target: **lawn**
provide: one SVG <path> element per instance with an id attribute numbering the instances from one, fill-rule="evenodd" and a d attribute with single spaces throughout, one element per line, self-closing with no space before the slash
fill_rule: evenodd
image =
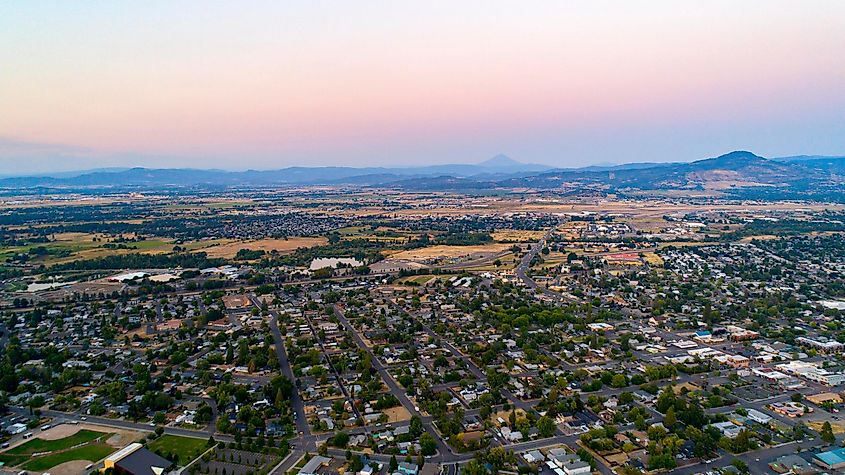
<path id="1" fill-rule="evenodd" d="M 207 448 L 207 440 L 203 439 L 185 437 L 170 435 L 164 435 L 149 443 L 147 448 L 152 451 L 163 455 L 172 454 L 176 454 L 178 457 L 177 465 L 183 466 L 202 454 Z"/>
<path id="2" fill-rule="evenodd" d="M 64 438 L 55 440 L 46 440 L 35 438 L 23 444 L 10 449 L 6 453 L 12 455 L 26 455 L 34 453 L 49 452 L 66 449 L 83 443 L 92 441 L 96 439 L 110 434 L 102 432 L 87 430 L 84 429 L 74 434 Z"/>
<path id="3" fill-rule="evenodd" d="M 63 463 L 76 460 L 85 460 L 93 463 L 107 456 L 116 450 L 112 447 L 102 443 L 91 443 L 76 448 L 34 459 L 24 464 L 23 468 L 27 470 L 39 472 L 49 469 Z"/>
<path id="4" fill-rule="evenodd" d="M 6 453 L 2 453 L 0 456 L 0 461 L 7 467 L 12 467 L 17 465 L 29 459 L 31 457 L 28 455 L 15 455 Z"/>

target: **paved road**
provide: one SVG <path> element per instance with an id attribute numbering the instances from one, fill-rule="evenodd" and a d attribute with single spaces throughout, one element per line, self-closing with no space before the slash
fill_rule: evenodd
<path id="1" fill-rule="evenodd" d="M 148 432 L 153 432 L 155 427 L 148 424 L 135 422 L 119 419 L 113 419 L 102 417 L 88 415 L 84 416 L 77 413 L 69 413 L 52 410 L 42 410 L 43 415 L 57 420 L 56 423 L 64 422 L 77 421 L 84 423 L 93 424 L 116 428 Z M 208 431 L 200 430 L 193 430 L 189 429 L 165 426 L 163 429 L 165 434 L 177 435 L 181 436 L 206 439 L 213 434 Z M 21 415 L 28 415 L 30 411 L 26 408 L 20 407 L 9 407 L 11 412 Z M 214 439 L 229 442 L 235 441 L 233 437 L 223 434 L 213 433 Z"/>
<path id="2" fill-rule="evenodd" d="M 555 228 L 552 228 L 536 243 L 531 246 L 528 252 L 521 260 L 515 270 L 515 274 L 523 283 L 528 289 L 537 290 L 544 296 L 552 300 L 562 302 L 568 302 L 573 300 L 572 298 L 560 293 L 552 291 L 544 287 L 540 287 L 527 273 L 532 261 L 546 244 L 546 241 Z"/>
<path id="3" fill-rule="evenodd" d="M 294 385 L 293 391 L 291 397 L 291 404 L 295 415 L 297 431 L 303 436 L 307 437 L 311 435 L 311 431 L 308 425 L 304 409 L 304 404 L 295 383 L 296 379 L 292 371 L 284 345 L 284 341 L 278 326 L 278 313 L 274 310 L 270 310 L 271 319 L 269 326 L 274 339 L 274 344 L 281 371 Z M 250 297 L 253 304 L 260 308 L 261 306 L 256 297 L 251 295 Z"/>
<path id="4" fill-rule="evenodd" d="M 396 382 L 371 348 L 366 345 L 361 337 L 345 316 L 340 306 L 336 304 L 334 307 L 335 314 L 346 329 L 351 332 L 356 343 L 359 347 L 364 350 L 370 355 L 373 367 L 379 374 L 387 386 L 391 394 L 395 396 L 410 414 L 415 415 L 421 418 L 425 430 L 431 434 L 437 442 L 438 450 L 442 456 L 453 453 L 451 448 L 442 439 L 439 434 L 434 428 L 430 416 L 423 416 L 415 405 L 408 397 L 405 391 Z"/>
<path id="5" fill-rule="evenodd" d="M 795 451 L 806 451 L 819 446 L 819 441 L 809 439 L 801 442 L 792 442 L 764 449 L 754 451 L 737 456 L 730 454 L 725 454 L 709 464 L 701 463 L 673 470 L 669 473 L 680 475 L 689 475 L 701 473 L 730 465 L 733 460 L 737 458 L 745 462 L 749 467 L 751 474 L 776 474 L 768 467 L 767 462 L 784 455 L 797 453 Z"/>

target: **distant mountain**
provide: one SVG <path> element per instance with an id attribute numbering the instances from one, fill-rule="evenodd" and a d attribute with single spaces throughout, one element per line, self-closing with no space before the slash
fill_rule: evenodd
<path id="1" fill-rule="evenodd" d="M 87 173 L 48 177 L 42 176 L 0 179 L 0 188 L 11 189 L 148 189 L 178 187 L 214 187 L 340 185 L 390 188 L 408 190 L 440 190 L 473 191 L 503 189 L 564 189 L 569 193 L 580 190 L 591 193 L 665 192 L 673 190 L 699 191 L 745 198 L 807 198 L 845 200 L 845 157 L 822 157 L 808 156 L 768 159 L 747 151 L 735 151 L 720 156 L 691 162 L 645 163 L 553 169 L 547 166 L 521 163 L 501 154 L 478 164 L 452 164 L 402 168 L 374 167 L 291 167 L 278 170 L 233 172 L 217 170 L 131 168 L 126 170 L 103 170 Z"/>
<path id="2" fill-rule="evenodd" d="M 812 155 L 798 155 L 794 156 L 790 156 L 773 158 L 771 160 L 788 162 L 795 161 L 807 161 L 830 160 L 838 160 L 845 159 L 845 156 L 834 156 Z"/>
<path id="3" fill-rule="evenodd" d="M 549 170 L 548 165 L 524 164 L 502 155 L 497 156 L 478 164 L 450 164 L 403 168 L 373 167 L 290 167 L 278 170 L 233 172 L 220 170 L 131 168 L 31 176 L 0 179 L 0 187 L 9 188 L 36 187 L 107 187 L 122 186 L 145 187 L 182 186 L 220 186 L 336 184 L 375 184 L 407 178 L 450 176 L 462 178 L 479 177 L 502 179 L 522 174 Z"/>

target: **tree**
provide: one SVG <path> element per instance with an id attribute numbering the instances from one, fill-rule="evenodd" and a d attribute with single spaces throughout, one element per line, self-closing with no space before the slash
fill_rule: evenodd
<path id="1" fill-rule="evenodd" d="M 345 448 L 350 440 L 350 436 L 344 431 L 339 432 L 333 437 L 330 440 L 331 445 L 335 447 L 341 448 Z"/>
<path id="2" fill-rule="evenodd" d="M 735 467 L 740 473 L 750 473 L 750 470 L 747 464 L 743 461 L 739 459 L 734 459 L 731 463 L 731 465 Z"/>
<path id="3" fill-rule="evenodd" d="M 677 423 L 677 419 L 675 413 L 674 407 L 669 407 L 665 414 L 664 421 L 664 425 L 668 428 L 666 429 L 672 430 Z"/>
<path id="4" fill-rule="evenodd" d="M 422 455 L 427 456 L 431 456 L 435 454 L 437 450 L 437 445 L 436 441 L 432 435 L 426 432 L 425 432 L 420 435 L 419 441 Z"/>
<path id="5" fill-rule="evenodd" d="M 164 413 L 159 411 L 160 412 L 156 412 L 153 418 L 153 422 L 156 424 L 164 424 L 166 420 L 165 415 Z"/>
<path id="6" fill-rule="evenodd" d="M 547 438 L 553 436 L 555 432 L 556 428 L 554 422 L 550 417 L 546 416 L 541 416 L 537 422 L 537 427 L 540 437 Z"/>
<path id="7" fill-rule="evenodd" d="M 389 470 L 391 473 L 396 471 L 398 468 L 398 462 L 395 455 L 392 455 L 389 462 Z"/>
<path id="8" fill-rule="evenodd" d="M 829 421 L 825 421 L 822 427 L 820 432 L 820 436 L 823 441 L 828 444 L 833 444 L 836 440 L 834 433 L 833 435 L 832 427 Z"/>
<path id="9" fill-rule="evenodd" d="M 419 436 L 423 431 L 423 427 L 422 422 L 419 416 L 415 415 L 411 417 L 409 424 L 409 431 L 412 436 L 415 437 Z"/>
<path id="10" fill-rule="evenodd" d="M 487 471 L 483 464 L 477 459 L 473 459 L 465 465 L 461 471 L 462 475 L 487 475 Z"/>
<path id="11" fill-rule="evenodd" d="M 621 374 L 616 374 L 612 377 L 610 385 L 615 388 L 621 388 L 626 387 L 628 383 L 625 375 Z"/>

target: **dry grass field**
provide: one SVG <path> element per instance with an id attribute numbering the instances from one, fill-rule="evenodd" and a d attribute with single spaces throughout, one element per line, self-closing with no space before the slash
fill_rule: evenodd
<path id="1" fill-rule="evenodd" d="M 545 231 L 519 230 L 502 229 L 494 231 L 492 234 L 493 239 L 498 242 L 509 243 L 517 243 L 534 242 L 540 240 L 545 235 Z"/>
<path id="2" fill-rule="evenodd" d="M 210 258 L 233 258 L 240 249 L 257 250 L 262 250 L 269 253 L 274 251 L 283 254 L 292 252 L 299 248 L 319 246 L 327 244 L 327 239 L 323 237 L 294 237 L 286 239 L 264 239 L 251 241 L 225 240 L 207 241 L 193 244 L 188 247 L 192 250 L 206 252 Z"/>
<path id="3" fill-rule="evenodd" d="M 404 259 L 414 261 L 422 261 L 436 259 L 449 259 L 473 257 L 474 258 L 480 258 L 496 254 L 510 248 L 509 244 L 484 244 L 486 245 L 466 246 L 455 246 L 439 245 L 416 249 L 401 251 L 393 254 L 389 257 L 396 259 Z"/>

